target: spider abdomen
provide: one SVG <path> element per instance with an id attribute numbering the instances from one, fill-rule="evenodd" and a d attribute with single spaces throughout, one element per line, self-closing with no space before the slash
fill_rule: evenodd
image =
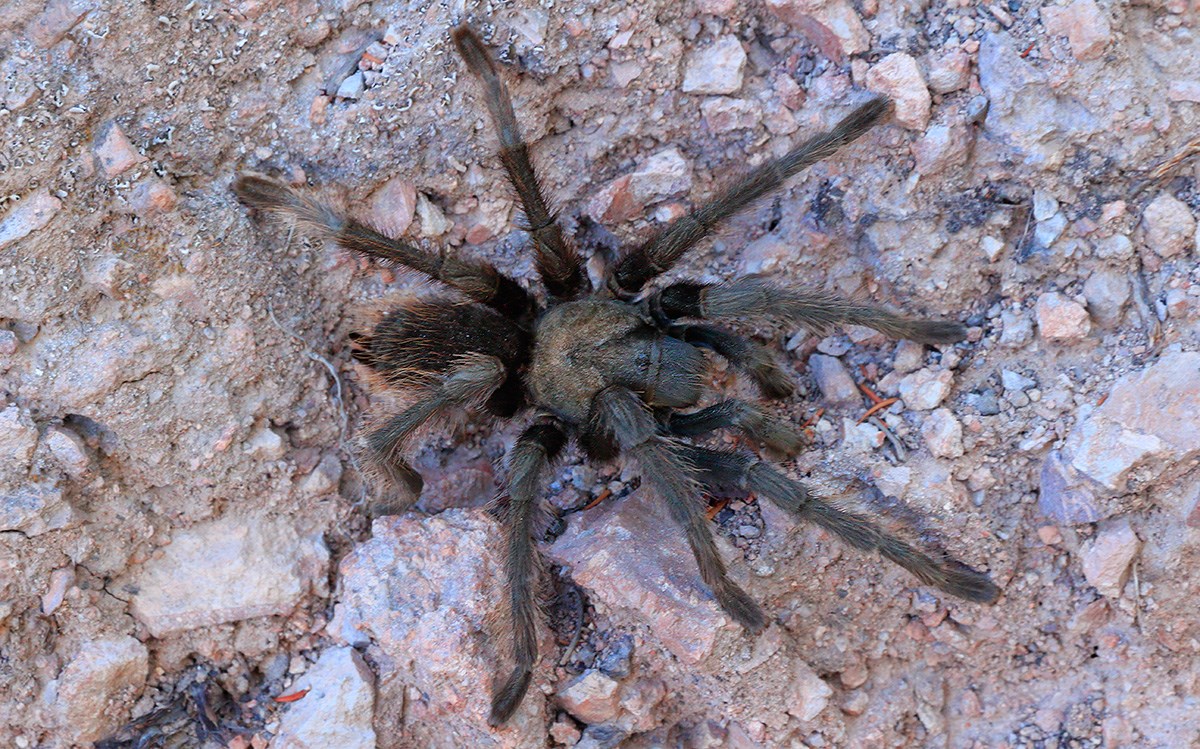
<path id="1" fill-rule="evenodd" d="M 538 321 L 527 383 L 534 402 L 572 423 L 581 424 L 586 421 L 594 395 L 607 387 L 618 385 L 638 392 L 648 405 L 678 408 L 692 406 L 700 399 L 707 362 L 702 353 L 691 345 L 662 333 L 634 307 L 618 301 L 591 299 L 567 303 L 552 308 Z"/>
<path id="2" fill-rule="evenodd" d="M 457 366 L 464 356 L 481 354 L 498 358 L 514 376 L 528 357 L 528 335 L 499 313 L 480 304 L 437 298 L 416 300 L 389 310 L 375 324 L 369 333 L 354 335 L 354 358 L 369 367 L 392 387 L 420 387 L 428 385 Z"/>

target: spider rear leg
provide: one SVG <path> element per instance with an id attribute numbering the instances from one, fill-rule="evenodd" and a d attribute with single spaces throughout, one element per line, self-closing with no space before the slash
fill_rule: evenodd
<path id="1" fill-rule="evenodd" d="M 501 359 L 481 354 L 467 354 L 460 357 L 439 383 L 427 389 L 419 401 L 372 430 L 363 438 L 368 464 L 396 486 L 408 489 L 413 495 L 407 502 L 414 501 L 419 494 L 423 482 L 415 471 L 400 455 L 403 445 L 414 432 L 438 413 L 452 406 L 482 403 L 503 384 L 507 376 L 507 370 Z"/>
<path id="2" fill-rule="evenodd" d="M 509 93 L 491 56 L 476 33 L 467 26 L 459 26 L 452 31 L 452 37 L 458 51 L 469 69 L 481 82 L 485 91 L 485 99 L 500 142 L 500 157 L 506 172 L 522 204 L 529 233 L 536 253 L 536 265 L 548 291 L 555 297 L 572 299 L 584 292 L 586 280 L 581 261 L 575 249 L 566 242 L 554 214 L 548 206 L 529 156 L 529 150 L 518 125 Z"/>
<path id="3" fill-rule="evenodd" d="M 683 452 L 684 446 L 657 435 L 658 426 L 643 402 L 633 391 L 614 385 L 598 393 L 593 402 L 592 412 L 593 430 L 608 432 L 622 452 L 629 454 L 637 461 L 643 477 L 667 503 L 671 515 L 683 528 L 703 580 L 713 593 L 721 608 L 748 631 L 757 634 L 766 628 L 766 617 L 759 605 L 729 577 L 697 497 L 699 489 L 693 470 Z"/>
<path id="4" fill-rule="evenodd" d="M 729 362 L 734 368 L 750 377 L 767 398 L 782 399 L 791 396 L 795 390 L 795 385 L 788 376 L 779 366 L 768 349 L 734 333 L 713 326 L 703 325 L 676 325 L 667 329 L 670 335 L 692 344 L 710 349 Z"/>
<path id="5" fill-rule="evenodd" d="M 815 163 L 831 156 L 881 122 L 891 109 L 890 100 L 881 97 L 872 99 L 856 108 L 829 131 L 810 138 L 780 158 L 766 163 L 752 170 L 722 190 L 713 198 L 690 213 L 670 223 L 663 231 L 646 243 L 624 255 L 619 262 L 610 268 L 607 281 L 608 287 L 620 298 L 628 298 L 638 293 L 647 282 L 671 268 L 684 253 L 710 234 L 722 223 L 766 195 L 780 188 L 786 180 Z"/>
<path id="6" fill-rule="evenodd" d="M 663 423 L 668 432 L 674 436 L 691 437 L 703 435 L 718 429 L 727 428 L 737 429 L 750 438 L 789 456 L 797 454 L 807 441 L 802 432 L 783 421 L 769 416 L 760 409 L 746 402 L 737 400 L 726 400 L 691 413 L 668 412 Z"/>
<path id="7" fill-rule="evenodd" d="M 781 287 L 759 276 L 747 276 L 727 283 L 716 285 L 687 282 L 676 283 L 657 292 L 649 303 L 668 319 L 688 318 L 766 322 L 799 326 L 823 335 L 839 325 L 854 324 L 870 327 L 891 337 L 931 344 L 947 344 L 963 340 L 967 333 L 966 326 L 952 321 L 904 317 L 877 306 L 857 303 L 814 289 Z"/>
<path id="8" fill-rule="evenodd" d="M 811 494 L 804 485 L 789 478 L 769 465 L 752 457 L 692 446 L 687 446 L 684 453 L 697 467 L 705 481 L 719 486 L 736 487 L 754 492 L 801 519 L 815 523 L 855 548 L 866 551 L 878 550 L 882 556 L 907 570 L 923 582 L 964 600 L 980 603 L 993 603 L 1001 592 L 988 576 L 945 554 L 926 553 L 861 516 L 842 510 Z"/>
<path id="9" fill-rule="evenodd" d="M 508 587 L 508 601 L 512 627 L 514 668 L 494 692 L 489 722 L 493 727 L 507 721 L 519 706 L 528 688 L 537 657 L 535 588 L 540 568 L 538 553 L 532 537 L 537 510 L 536 501 L 540 479 L 566 443 L 566 435 L 556 420 L 549 417 L 528 427 L 517 440 L 509 456 L 508 499 L 501 519 L 505 522 L 505 571 Z"/>
<path id="10" fill-rule="evenodd" d="M 513 319 L 525 318 L 533 308 L 533 298 L 515 281 L 501 274 L 491 264 L 434 253 L 401 240 L 389 237 L 361 222 L 344 216 L 327 204 L 284 185 L 258 176 L 243 175 L 234 184 L 232 188 L 239 201 L 251 208 L 297 222 L 306 230 L 349 251 L 368 255 L 413 269 L 460 291 L 472 299 L 490 306 Z"/>

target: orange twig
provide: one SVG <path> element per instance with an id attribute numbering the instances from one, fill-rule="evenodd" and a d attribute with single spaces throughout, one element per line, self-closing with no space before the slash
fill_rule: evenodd
<path id="1" fill-rule="evenodd" d="M 899 401 L 897 397 L 893 397 L 878 401 L 868 409 L 868 410 L 856 423 L 862 423 L 879 411 Z"/>
<path id="2" fill-rule="evenodd" d="M 729 500 L 724 498 L 717 501 L 717 503 L 708 508 L 706 512 L 706 516 L 709 521 L 713 520 L 718 513 L 727 506 Z"/>
<path id="3" fill-rule="evenodd" d="M 864 383 L 859 383 L 859 387 L 864 393 L 874 404 L 878 404 L 884 400 L 878 395 L 868 386 Z"/>
<path id="4" fill-rule="evenodd" d="M 611 496 L 612 494 L 611 490 L 606 487 L 590 502 L 582 508 L 582 511 L 590 510 Z"/>
<path id="5" fill-rule="evenodd" d="M 282 703 L 288 703 L 297 701 L 305 697 L 309 693 L 310 689 L 304 689 L 292 693 L 273 698 L 275 702 Z"/>

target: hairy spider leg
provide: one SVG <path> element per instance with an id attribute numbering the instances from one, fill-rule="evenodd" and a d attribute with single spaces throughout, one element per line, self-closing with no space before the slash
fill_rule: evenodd
<path id="1" fill-rule="evenodd" d="M 672 222 L 648 242 L 628 252 L 610 269 L 606 285 L 620 298 L 629 298 L 637 294 L 647 282 L 671 268 L 684 253 L 710 234 L 723 222 L 769 193 L 781 187 L 786 180 L 815 163 L 827 158 L 871 129 L 889 113 L 892 105 L 888 99 L 879 96 L 859 106 L 827 132 L 814 136 L 780 158 L 761 165 L 723 189 L 711 200 Z"/>
<path id="2" fill-rule="evenodd" d="M 564 299 L 576 298 L 587 291 L 581 261 L 574 247 L 566 242 L 554 213 L 548 206 L 530 159 L 528 146 L 521 133 L 508 91 L 491 56 L 476 33 L 465 25 L 453 29 L 452 37 L 458 51 L 470 71 L 480 80 L 485 92 L 485 100 L 499 138 L 501 162 L 522 204 L 526 223 L 525 229 L 530 234 L 536 254 L 536 265 L 544 284 L 552 296 Z"/>
<path id="3" fill-rule="evenodd" d="M 889 336 L 930 344 L 952 343 L 965 339 L 968 330 L 962 324 L 951 321 L 903 317 L 877 306 L 853 302 L 819 290 L 781 287 L 759 276 L 747 276 L 726 283 L 714 285 L 694 282 L 676 283 L 656 292 L 649 301 L 650 307 L 664 319 L 691 318 L 775 323 L 800 326 L 818 334 L 827 334 L 838 325 L 855 324 L 872 328 Z"/>
<path id="4" fill-rule="evenodd" d="M 770 416 L 760 409 L 744 401 L 729 399 L 690 413 L 668 411 L 663 420 L 663 425 L 672 436 L 691 437 L 703 435 L 718 429 L 729 428 L 736 429 L 751 439 L 764 444 L 770 448 L 788 455 L 796 454 L 806 441 L 803 434 L 788 423 Z"/>
<path id="5" fill-rule="evenodd" d="M 979 603 L 993 603 L 1001 592 L 988 576 L 945 554 L 933 556 L 917 549 L 909 543 L 889 533 L 865 518 L 837 508 L 813 494 L 802 484 L 793 480 L 766 463 L 749 456 L 688 445 L 681 449 L 685 457 L 695 465 L 703 480 L 710 485 L 741 488 L 766 498 L 782 509 L 803 520 L 816 523 L 852 547 L 865 551 L 877 550 L 885 558 L 909 571 L 921 581 L 962 599 Z"/>
<path id="6" fill-rule="evenodd" d="M 494 691 L 489 722 L 491 726 L 499 726 L 510 718 L 521 703 L 528 688 L 537 657 L 535 588 L 540 568 L 540 560 L 532 535 L 537 512 L 536 499 L 541 480 L 565 444 L 567 437 L 557 419 L 546 416 L 525 429 L 516 442 L 509 455 L 507 494 L 508 501 L 503 503 L 502 520 L 505 524 L 506 572 L 509 609 L 511 619 L 514 666 L 511 672 Z"/>
<path id="7" fill-rule="evenodd" d="M 519 320 L 528 316 L 534 306 L 532 297 L 512 279 L 499 273 L 492 265 L 481 261 L 461 259 L 449 253 L 434 253 L 401 240 L 391 238 L 357 220 L 343 216 L 328 205 L 279 183 L 258 176 L 244 175 L 235 182 L 232 189 L 239 200 L 246 206 L 297 222 L 314 235 L 333 242 L 347 250 L 394 262 L 417 271 L 458 290 L 470 298 L 496 309 L 511 319 Z"/>
<path id="8" fill-rule="evenodd" d="M 707 348 L 723 358 L 738 371 L 748 376 L 756 385 L 765 397 L 773 399 L 787 398 L 795 392 L 795 384 L 777 363 L 772 353 L 765 347 L 732 332 L 715 326 L 696 324 L 670 325 L 667 329 L 668 334 L 693 345 Z"/>
<path id="9" fill-rule="evenodd" d="M 635 459 L 644 478 L 667 503 L 671 515 L 683 529 L 700 571 L 701 578 L 713 593 L 720 607 L 747 630 L 756 635 L 766 627 L 766 617 L 759 605 L 729 577 L 712 535 L 712 531 L 696 498 L 699 493 L 699 486 L 682 444 L 661 437 L 658 433 L 658 425 L 637 394 L 621 386 L 610 386 L 595 396 L 591 418 L 597 428 L 608 432 L 622 451 Z"/>

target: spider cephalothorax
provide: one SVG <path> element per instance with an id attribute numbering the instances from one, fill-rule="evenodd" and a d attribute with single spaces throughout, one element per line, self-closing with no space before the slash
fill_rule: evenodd
<path id="1" fill-rule="evenodd" d="M 383 316 L 371 330 L 355 337 L 355 357 L 375 372 L 387 386 L 420 391 L 415 404 L 372 429 L 363 440 L 368 458 L 391 482 L 419 494 L 422 480 L 400 455 L 407 438 L 427 420 L 452 407 L 475 404 L 503 418 L 527 409 L 532 415 L 509 455 L 507 485 L 501 501 L 514 664 L 493 693 L 492 725 L 505 722 L 522 702 L 536 661 L 535 582 L 539 567 L 533 532 L 540 479 L 569 439 L 576 439 L 592 459 L 630 456 L 684 531 L 704 581 L 723 610 L 754 634 L 766 627 L 766 617 L 756 602 L 727 576 L 700 499 L 704 487 L 734 487 L 752 491 L 798 517 L 815 522 L 855 548 L 877 551 L 924 582 L 969 601 L 993 602 L 1000 592 L 988 577 L 938 551 L 924 550 L 809 493 L 805 486 L 752 455 L 701 447 L 686 440 L 720 429 L 735 429 L 756 442 L 788 454 L 801 447 L 801 433 L 751 403 L 729 399 L 698 409 L 706 388 L 707 348 L 754 381 L 766 398 L 786 398 L 794 388 L 768 350 L 722 326 L 737 322 L 768 321 L 822 331 L 839 324 L 865 325 L 894 337 L 939 345 L 963 340 L 966 328 L 953 322 L 909 318 L 816 291 L 781 287 L 753 275 L 714 285 L 683 280 L 646 293 L 645 287 L 724 221 L 784 183 L 788 178 L 850 143 L 887 116 L 891 105 L 880 97 L 864 102 L 832 128 L 748 173 L 638 247 L 626 250 L 609 270 L 603 288 L 591 290 L 578 253 L 564 237 L 541 192 L 506 89 L 479 37 L 465 26 L 452 31 L 455 44 L 470 71 L 481 81 L 500 140 L 502 163 L 521 201 L 547 305 L 490 265 L 420 248 L 384 235 L 296 191 L 263 178 L 242 176 L 233 187 L 243 204 L 294 219 L 341 246 L 414 269 L 457 291 L 469 301 L 444 295 L 408 302 Z"/>

